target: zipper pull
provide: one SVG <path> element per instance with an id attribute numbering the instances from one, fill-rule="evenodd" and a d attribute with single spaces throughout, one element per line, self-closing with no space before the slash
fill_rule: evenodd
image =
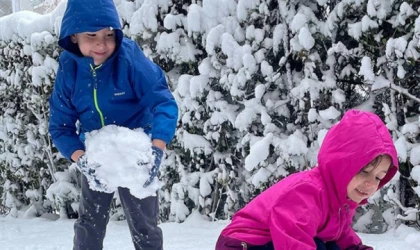
<path id="1" fill-rule="evenodd" d="M 90 65 L 91 71 L 93 76 L 96 77 L 96 70 L 99 66 L 95 68 L 91 63 Z"/>
<path id="2" fill-rule="evenodd" d="M 248 249 L 247 244 L 246 242 L 241 242 L 242 248 L 242 250 L 247 250 Z"/>

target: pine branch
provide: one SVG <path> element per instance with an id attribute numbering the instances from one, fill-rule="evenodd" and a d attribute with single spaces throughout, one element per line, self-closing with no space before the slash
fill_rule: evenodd
<path id="1" fill-rule="evenodd" d="M 409 93 L 408 89 L 406 89 L 391 82 L 389 88 L 399 93 L 404 95 L 409 98 L 419 103 L 420 103 L 420 98 L 417 97 Z"/>

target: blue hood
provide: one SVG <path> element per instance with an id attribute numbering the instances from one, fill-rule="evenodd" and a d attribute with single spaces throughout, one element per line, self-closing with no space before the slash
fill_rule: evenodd
<path id="1" fill-rule="evenodd" d="M 62 21 L 60 35 L 58 44 L 65 50 L 79 56 L 82 55 L 77 45 L 77 44 L 71 42 L 70 36 L 74 34 L 85 32 L 95 32 L 105 28 L 116 29 L 116 39 L 117 51 L 121 44 L 123 36 L 117 10 L 113 1 L 111 0 L 68 0 L 67 6 Z"/>

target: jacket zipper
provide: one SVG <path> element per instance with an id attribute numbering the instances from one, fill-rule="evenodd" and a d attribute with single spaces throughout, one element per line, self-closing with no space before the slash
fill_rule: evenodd
<path id="1" fill-rule="evenodd" d="M 98 101 L 97 98 L 97 77 L 96 70 L 100 68 L 102 65 L 102 64 L 98 66 L 95 67 L 90 64 L 91 69 L 94 82 L 94 91 L 93 93 L 94 97 L 94 101 L 95 107 L 97 111 L 99 114 L 101 123 L 101 127 L 104 127 L 105 125 L 103 114 L 99 107 Z"/>
<path id="2" fill-rule="evenodd" d="M 340 207 L 339 212 L 339 230 L 337 236 L 336 235 L 335 240 L 339 240 L 338 239 L 340 236 L 343 230 L 344 225 L 343 227 L 341 221 L 341 211 L 343 207 Z M 349 207 L 348 203 L 347 205 L 346 203 L 344 206 L 346 210 L 346 214 L 347 214 Z"/>

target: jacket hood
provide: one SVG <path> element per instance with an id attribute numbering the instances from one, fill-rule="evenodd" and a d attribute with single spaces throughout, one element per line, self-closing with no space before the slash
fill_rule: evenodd
<path id="1" fill-rule="evenodd" d="M 71 35 L 84 32 L 95 32 L 104 28 L 108 28 L 116 30 L 116 45 L 117 43 L 116 52 L 121 45 L 123 35 L 119 18 L 115 5 L 112 0 L 68 0 L 66 9 L 62 21 L 58 44 L 65 50 L 79 56 L 82 55 L 77 44 L 71 42 Z"/>
<path id="2" fill-rule="evenodd" d="M 384 186 L 396 174 L 398 167 L 397 153 L 390 134 L 386 126 L 378 116 L 370 112 L 355 110 L 350 110 L 344 114 L 341 121 L 330 129 L 323 142 L 318 155 L 318 166 L 325 181 L 329 198 L 332 208 L 336 209 L 346 204 L 354 207 L 358 205 L 357 203 L 352 201 L 347 198 L 347 186 L 353 177 L 377 156 L 387 154 L 392 158 L 392 164 L 386 175 L 380 182 L 378 189 Z M 367 203 L 365 199 L 361 204 Z"/>

